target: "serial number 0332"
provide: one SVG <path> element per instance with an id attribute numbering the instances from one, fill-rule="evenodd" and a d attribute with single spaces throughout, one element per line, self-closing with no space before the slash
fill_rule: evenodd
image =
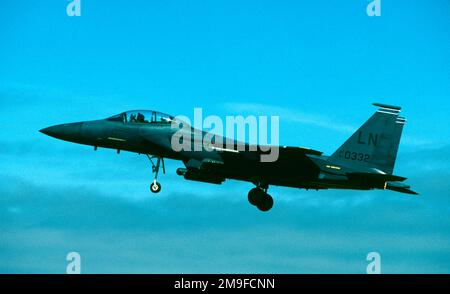
<path id="1" fill-rule="evenodd" d="M 339 153 L 339 156 L 340 158 L 344 158 L 348 160 L 364 161 L 365 162 L 369 161 L 370 157 L 370 155 L 365 153 L 361 153 L 350 151 L 341 150 Z"/>

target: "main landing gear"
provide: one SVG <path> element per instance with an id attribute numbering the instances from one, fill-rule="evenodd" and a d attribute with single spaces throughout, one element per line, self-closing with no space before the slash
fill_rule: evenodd
<path id="1" fill-rule="evenodd" d="M 254 188 L 249 191 L 248 195 L 248 199 L 249 203 L 255 206 L 260 210 L 265 212 L 270 210 L 273 206 L 274 201 L 272 197 L 267 193 L 268 187 L 269 186 L 264 186 L 256 185 L 258 186 Z"/>
<path id="2" fill-rule="evenodd" d="M 160 167 L 162 166 L 162 170 L 164 175 L 165 173 L 165 167 L 163 158 L 158 156 L 150 156 L 146 154 L 152 165 L 152 171 L 154 175 L 154 177 L 153 181 L 150 186 L 150 191 L 154 193 L 158 193 L 161 189 L 161 185 L 157 180 L 158 175 Z M 156 163 L 152 160 L 156 158 Z"/>

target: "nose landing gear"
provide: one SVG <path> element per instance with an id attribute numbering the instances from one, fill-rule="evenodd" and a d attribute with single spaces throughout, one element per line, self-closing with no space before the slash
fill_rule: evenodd
<path id="1" fill-rule="evenodd" d="M 160 192 L 161 188 L 161 184 L 155 180 L 155 181 L 151 183 L 150 187 L 150 191 L 154 193 L 156 193 Z"/>
<path id="2" fill-rule="evenodd" d="M 147 157 L 150 161 L 152 165 L 152 171 L 154 175 L 154 177 L 153 181 L 150 186 L 150 191 L 154 193 L 158 193 L 161 189 L 161 185 L 157 180 L 158 175 L 160 167 L 162 166 L 162 170 L 164 175 L 165 173 L 165 167 L 163 158 L 158 156 L 150 156 L 146 154 Z M 156 165 L 153 160 L 153 159 L 156 159 Z"/>
<path id="3" fill-rule="evenodd" d="M 255 206 L 260 210 L 265 212 L 270 210 L 273 206 L 274 200 L 273 202 L 273 198 L 267 193 L 268 186 L 264 187 L 258 185 L 258 186 L 250 190 L 248 194 L 248 200 L 250 204 Z"/>

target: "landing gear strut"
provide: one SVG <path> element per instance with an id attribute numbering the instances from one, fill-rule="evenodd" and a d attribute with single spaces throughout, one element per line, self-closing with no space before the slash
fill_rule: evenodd
<path id="1" fill-rule="evenodd" d="M 152 171 L 154 175 L 154 177 L 153 181 L 150 186 L 150 191 L 154 193 L 158 193 L 161 189 L 161 185 L 157 180 L 158 175 L 160 167 L 162 166 L 162 170 L 164 175 L 165 173 L 165 166 L 163 158 L 158 156 L 150 156 L 146 154 L 147 157 L 150 161 L 152 165 Z M 156 163 L 152 160 L 156 158 Z"/>
<path id="2" fill-rule="evenodd" d="M 254 188 L 249 191 L 248 196 L 248 200 L 250 204 L 255 206 L 260 210 L 266 212 L 264 211 L 269 211 L 273 206 L 274 201 L 272 197 L 267 193 L 268 187 L 269 186 L 265 186 L 257 185 L 258 186 Z"/>

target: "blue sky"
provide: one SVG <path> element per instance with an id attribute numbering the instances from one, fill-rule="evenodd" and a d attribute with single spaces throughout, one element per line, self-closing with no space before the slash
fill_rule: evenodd
<path id="1" fill-rule="evenodd" d="M 366 0 L 328 1 L 132 1 L 82 0 L 82 17 L 67 17 L 65 10 L 68 1 L 0 1 L 0 8 L 0 231 L 0 272 L 65 273 L 67 252 L 80 251 L 83 272 L 187 273 L 230 272 L 283 273 L 365 273 L 367 252 L 378 251 L 382 258 L 382 273 L 450 273 L 450 171 L 450 128 L 447 122 L 450 102 L 450 4 L 447 0 L 382 1 L 382 16 L 373 18 L 366 16 Z M 149 193 L 150 167 L 144 156 L 101 149 L 94 153 L 90 147 L 55 140 L 39 133 L 39 129 L 53 124 L 101 118 L 130 109 L 156 109 L 167 113 L 192 116 L 194 107 L 202 107 L 205 115 L 280 115 L 280 144 L 310 147 L 331 154 L 374 110 L 373 101 L 403 106 L 403 114 L 408 118 L 400 148 L 395 173 L 406 177 L 420 196 L 413 197 L 388 191 L 307 191 L 271 186 L 276 203 L 271 213 L 262 214 L 247 203 L 246 196 L 251 184 L 229 181 L 220 186 L 184 181 L 174 174 L 179 162 L 168 162 L 168 173 L 160 178 L 164 190 L 157 196 Z"/>

